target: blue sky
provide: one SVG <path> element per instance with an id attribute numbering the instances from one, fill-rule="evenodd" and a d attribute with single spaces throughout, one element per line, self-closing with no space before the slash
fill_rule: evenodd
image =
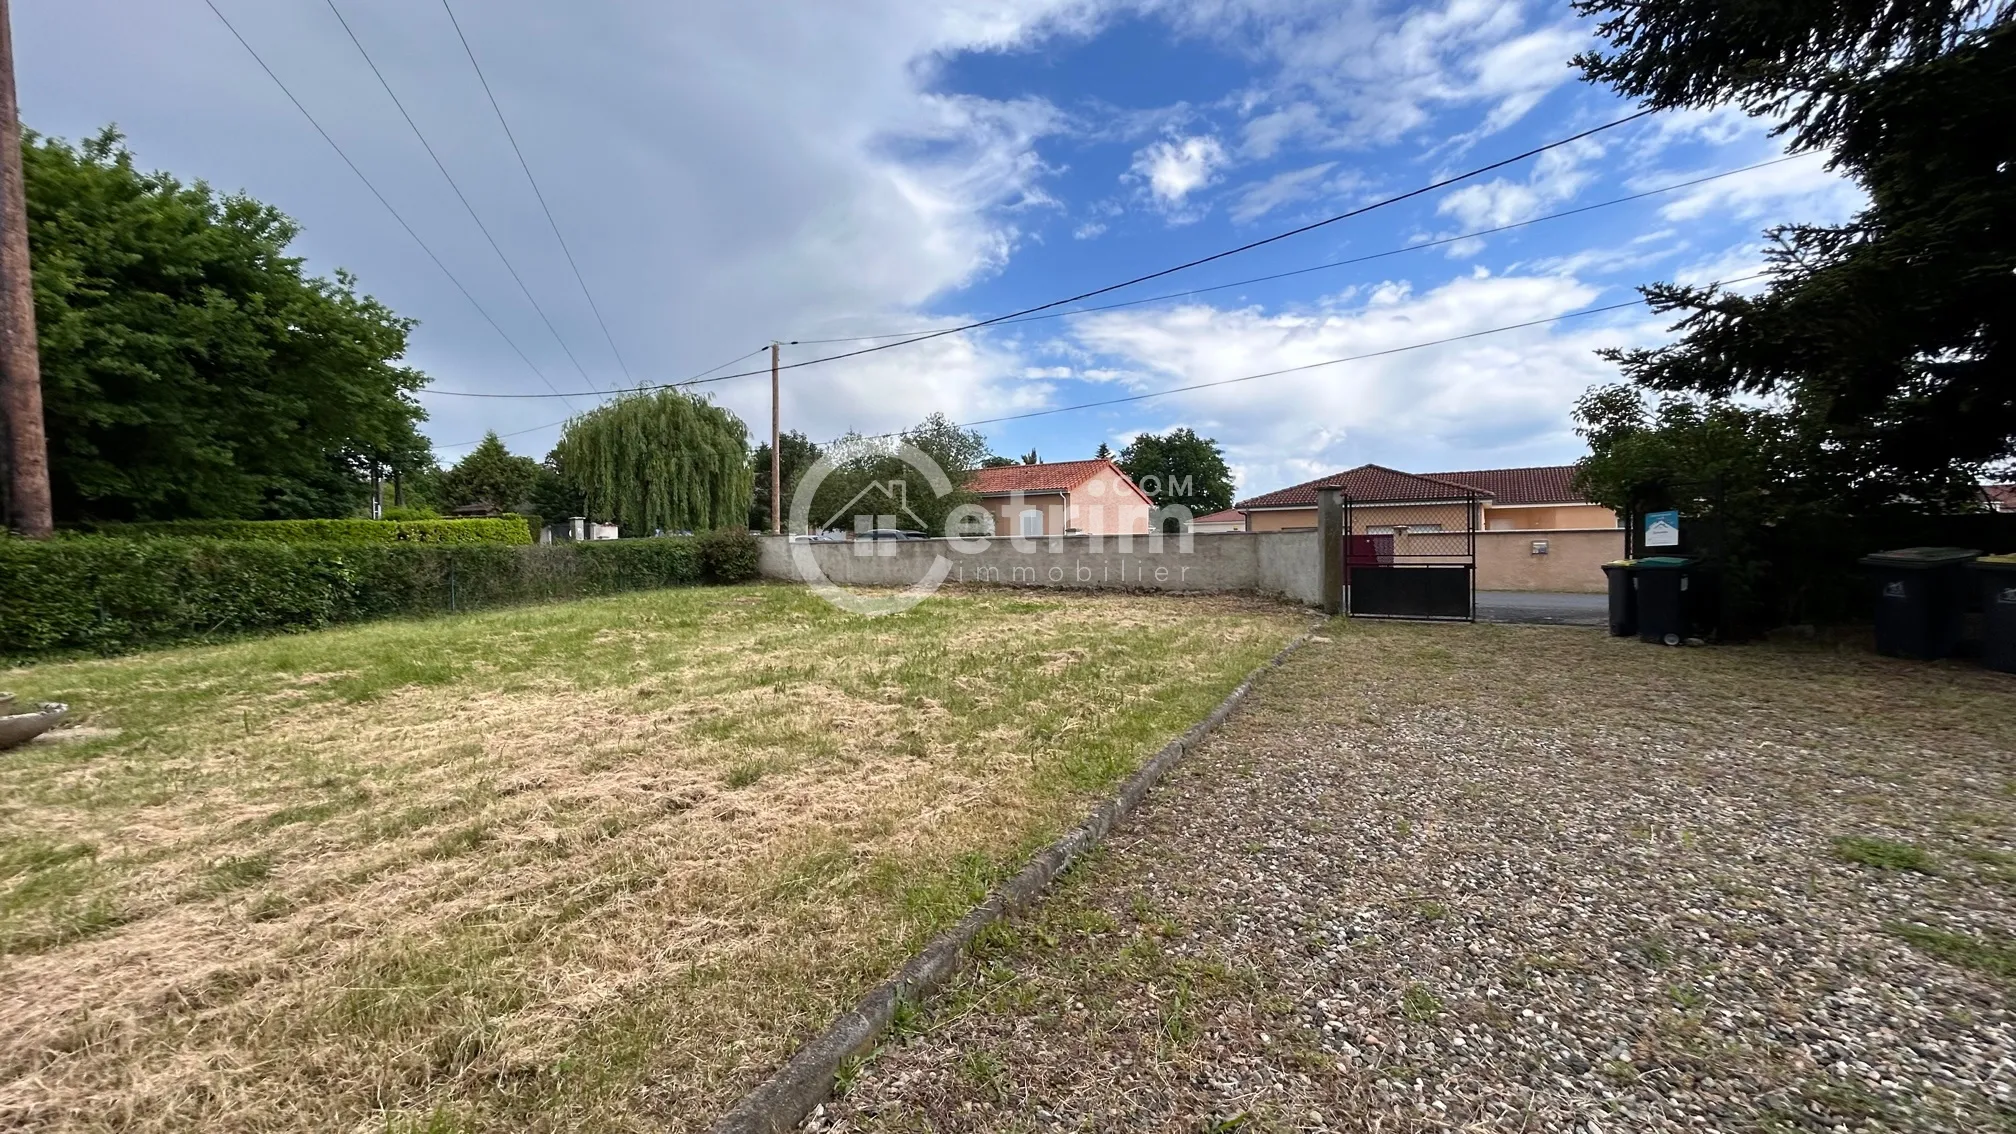
<path id="1" fill-rule="evenodd" d="M 1458 0 L 1420 5 L 1282 0 L 865 0 L 852 4 L 461 1 L 456 8 L 635 381 L 680 380 L 766 343 L 937 327 L 1039 304 L 1297 226 L 1620 117 L 1632 109 L 1565 66 L 1590 33 L 1564 4 Z M 545 223 L 438 0 L 336 0 L 553 323 L 550 334 L 388 100 L 323 0 L 215 0 L 527 356 L 529 367 L 329 150 L 201 0 L 74 0 L 15 10 L 24 117 L 32 128 L 74 138 L 116 121 L 143 164 L 256 195 L 299 218 L 311 267 L 357 271 L 363 287 L 419 321 L 409 358 L 443 389 L 535 394 L 613 389 L 626 380 Z M 1755 271 L 1766 224 L 1842 217 L 1859 199 L 1812 155 L 1673 192 L 1505 233 L 1173 300 L 1005 326 L 786 373 L 784 422 L 817 438 L 898 428 L 937 410 L 963 422 L 1129 396 L 1441 339 L 1629 299 L 1638 282 L 1734 278 Z M 1636 309 L 1118 406 L 982 426 L 997 451 L 1072 460 L 1142 431 L 1188 425 L 1221 441 L 1247 494 L 1370 460 L 1421 471 L 1568 461 L 1580 454 L 1568 410 L 1582 389 L 1615 376 L 1596 348 L 1658 342 L 1661 324 Z M 1153 296 L 1402 249 L 1780 157 L 1760 125 L 1727 112 L 1654 116 L 1464 184 L 1096 301 Z M 565 417 L 599 400 L 582 392 L 565 399 L 424 398 L 444 461 L 494 427 L 516 451 L 543 455 Z M 768 382 L 743 378 L 705 388 L 766 436 Z M 850 347 L 786 346 L 788 362 Z"/>

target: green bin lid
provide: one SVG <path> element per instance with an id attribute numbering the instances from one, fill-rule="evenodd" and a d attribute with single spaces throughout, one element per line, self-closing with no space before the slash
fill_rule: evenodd
<path id="1" fill-rule="evenodd" d="M 1985 555 L 1973 561 L 1973 565 L 1980 568 L 2001 571 L 2016 571 L 2016 553 L 2009 554 Z"/>
<path id="2" fill-rule="evenodd" d="M 1923 569 L 1961 564 L 1977 559 L 1981 553 L 1978 549 L 1967 549 L 1951 547 L 1914 547 L 1873 553 L 1860 559 L 1861 565 L 1911 569 Z"/>
<path id="3" fill-rule="evenodd" d="M 1668 568 L 1678 568 L 1690 566 L 1694 561 L 1691 557 L 1659 556 L 1640 559 L 1636 562 L 1639 567 Z"/>

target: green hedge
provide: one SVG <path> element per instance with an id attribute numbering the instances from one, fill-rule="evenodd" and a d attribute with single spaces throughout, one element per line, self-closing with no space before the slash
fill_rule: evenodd
<path id="1" fill-rule="evenodd" d="M 463 546 L 486 544 L 525 545 L 533 543 L 533 530 L 526 517 L 511 515 L 496 518 L 405 520 L 333 519 L 252 521 L 238 520 L 193 520 L 99 525 L 95 534 L 128 538 L 199 538 L 264 541 L 297 544 L 347 544 L 424 543 Z"/>
<path id="2" fill-rule="evenodd" d="M 667 538 L 512 546 L 495 543 L 455 546 L 417 542 L 348 545 L 165 538 L 133 539 L 82 536 L 40 543 L 0 537 L 0 656 L 25 657 L 54 652 L 112 652 L 254 632 L 304 630 L 380 617 L 432 613 L 708 582 L 741 582 L 755 574 L 720 555 L 703 557 L 700 538 Z"/>

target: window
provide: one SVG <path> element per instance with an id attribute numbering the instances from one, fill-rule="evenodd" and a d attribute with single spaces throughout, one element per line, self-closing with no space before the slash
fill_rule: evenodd
<path id="1" fill-rule="evenodd" d="M 1019 529 L 1021 536 L 1028 537 L 1043 535 L 1043 515 L 1040 509 L 1028 508 L 1022 511 L 1019 516 Z"/>

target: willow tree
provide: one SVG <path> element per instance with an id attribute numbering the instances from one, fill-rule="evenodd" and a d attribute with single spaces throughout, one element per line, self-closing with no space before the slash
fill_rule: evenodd
<path id="1" fill-rule="evenodd" d="M 583 496 L 588 513 L 598 520 L 613 520 L 625 531 L 642 535 L 659 529 L 700 531 L 746 523 L 751 489 L 747 429 L 736 415 L 701 398 L 672 390 L 627 395 L 568 422 L 552 456 L 566 478 Z"/>

